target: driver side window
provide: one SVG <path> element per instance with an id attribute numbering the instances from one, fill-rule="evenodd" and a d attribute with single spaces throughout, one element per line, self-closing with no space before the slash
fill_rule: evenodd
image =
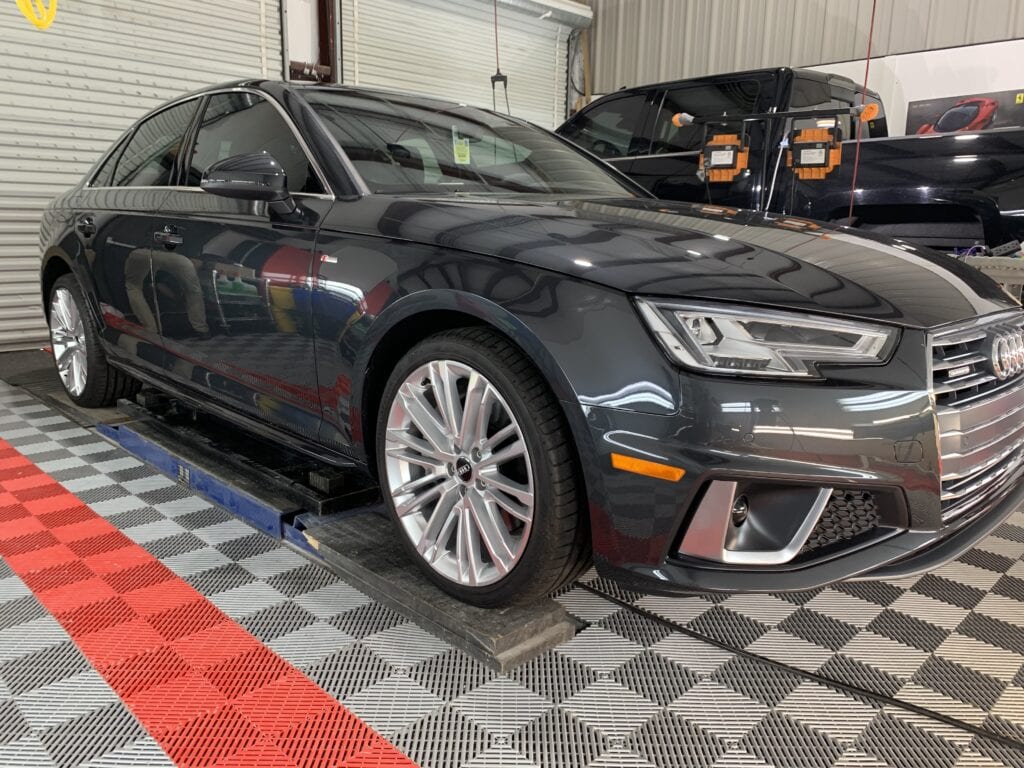
<path id="1" fill-rule="evenodd" d="M 602 158 L 611 159 L 647 153 L 649 143 L 641 132 L 647 104 L 647 94 L 642 93 L 613 98 L 597 105 L 576 116 L 561 132 L 564 137 Z"/>
<path id="2" fill-rule="evenodd" d="M 295 134 L 274 106 L 261 96 L 247 92 L 232 92 L 211 95 L 205 109 L 187 170 L 186 186 L 199 186 L 203 173 L 214 163 L 237 155 L 266 152 L 273 156 L 287 173 L 289 191 L 293 193 L 321 193 L 325 192 Z"/>

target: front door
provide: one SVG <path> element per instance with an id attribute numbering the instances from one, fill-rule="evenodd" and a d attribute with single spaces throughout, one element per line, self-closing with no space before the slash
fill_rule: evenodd
<path id="1" fill-rule="evenodd" d="M 318 221 L 331 203 L 290 125 L 271 102 L 254 92 L 234 91 L 211 95 L 206 101 L 193 148 L 184 166 L 183 185 L 172 190 L 156 217 L 152 260 L 160 329 L 168 355 L 167 370 L 171 378 L 208 394 L 217 402 L 308 438 L 316 438 L 321 418 L 313 345 L 310 278 Z M 298 212 L 284 220 L 263 204 L 215 196 L 198 188 L 203 172 L 212 164 L 227 157 L 261 151 L 270 152 L 287 171 L 290 190 L 297 196 Z"/>

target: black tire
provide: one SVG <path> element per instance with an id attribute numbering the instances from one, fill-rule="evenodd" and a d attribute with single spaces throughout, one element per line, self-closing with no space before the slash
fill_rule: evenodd
<path id="1" fill-rule="evenodd" d="M 69 398 L 77 405 L 90 408 L 112 406 L 118 399 L 133 397 L 142 387 L 137 381 L 126 374 L 110 366 L 102 349 L 99 330 L 88 307 L 84 294 L 78 282 L 72 274 L 64 274 L 54 282 L 49 298 L 48 313 L 57 291 L 62 289 L 69 292 L 82 319 L 83 335 L 86 349 L 87 369 L 86 382 L 83 391 L 76 395 L 65 385 L 65 391 Z"/>
<path id="2" fill-rule="evenodd" d="M 585 512 L 585 494 L 571 433 L 555 396 L 529 359 L 503 336 L 484 328 L 465 328 L 439 333 L 418 344 L 399 361 L 387 382 L 378 413 L 376 436 L 376 460 L 387 509 L 407 552 L 433 582 L 462 601 L 487 608 L 532 601 L 550 593 L 577 576 L 590 563 L 590 535 Z M 400 525 L 392 496 L 387 490 L 385 444 L 389 410 L 403 381 L 419 367 L 432 360 L 453 360 L 469 365 L 484 375 L 499 391 L 519 423 L 534 469 L 534 506 L 532 528 L 519 561 L 502 579 L 486 586 L 471 588 L 447 578 L 426 563 Z"/>

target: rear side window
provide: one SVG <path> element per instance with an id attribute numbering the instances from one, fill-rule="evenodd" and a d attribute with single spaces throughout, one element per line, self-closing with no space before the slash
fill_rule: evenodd
<path id="1" fill-rule="evenodd" d="M 575 117 L 560 131 L 561 135 L 602 158 L 611 159 L 647 153 L 647 140 L 641 133 L 647 100 L 647 94 L 632 94 L 603 101 Z"/>
<path id="2" fill-rule="evenodd" d="M 861 104 L 862 92 L 852 90 L 833 83 L 828 83 L 807 78 L 796 77 L 794 83 L 790 104 L 790 108 L 796 110 L 827 109 L 845 109 Z M 879 109 L 878 116 L 873 120 L 863 124 L 861 138 L 874 138 L 887 136 L 887 124 L 882 102 L 864 91 L 863 96 L 866 103 L 876 104 Z M 850 115 L 841 115 L 838 120 L 844 140 L 856 138 L 857 126 Z M 834 124 L 831 118 L 822 118 L 794 120 L 794 129 L 819 127 L 830 127 Z"/>
<path id="3" fill-rule="evenodd" d="M 115 147 L 109 154 L 99 169 L 93 177 L 90 185 L 94 187 L 107 187 L 112 186 L 116 165 L 127 143 L 127 138 L 118 143 Z"/>
<path id="4" fill-rule="evenodd" d="M 793 109 L 821 110 L 840 109 L 848 109 L 853 106 L 853 92 L 843 89 L 825 87 L 821 99 L 807 104 L 798 104 L 795 98 L 791 103 Z M 841 131 L 841 135 L 844 140 L 849 139 L 855 136 L 851 117 L 848 113 L 839 115 L 835 118 L 827 116 L 793 119 L 793 130 L 799 130 L 817 128 L 830 128 L 838 122 Z"/>
<path id="5" fill-rule="evenodd" d="M 266 152 L 273 156 L 286 172 L 290 191 L 294 193 L 323 193 L 325 190 L 310 165 L 309 160 L 297 137 L 273 104 L 257 94 L 245 92 L 235 92 L 211 95 L 204 112 L 188 167 L 186 184 L 190 186 L 199 186 L 203 173 L 214 163 L 237 155 Z"/>
<path id="6" fill-rule="evenodd" d="M 113 186 L 166 186 L 171 184 L 185 135 L 197 107 L 197 100 L 190 100 L 164 110 L 140 124 L 119 158 L 113 177 Z"/>
<path id="7" fill-rule="evenodd" d="M 673 117 L 681 112 L 696 117 L 730 116 L 754 114 L 761 85 L 755 79 L 714 84 L 701 84 L 682 87 L 666 91 L 664 99 L 655 117 L 650 154 L 661 154 L 699 150 L 704 134 L 703 126 L 698 124 L 677 127 L 673 122 Z"/>

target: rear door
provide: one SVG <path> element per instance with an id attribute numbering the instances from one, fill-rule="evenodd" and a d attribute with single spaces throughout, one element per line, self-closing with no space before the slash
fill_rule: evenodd
<path id="1" fill-rule="evenodd" d="M 155 214 L 165 200 L 176 176 L 179 154 L 200 100 L 191 99 L 163 109 L 145 120 L 115 150 L 80 196 L 75 226 L 80 238 L 103 324 L 103 334 L 110 356 L 156 370 L 164 364 L 160 333 L 154 310 L 156 300 L 151 268 Z"/>
<path id="2" fill-rule="evenodd" d="M 676 127 L 673 117 L 684 112 L 695 117 L 741 116 L 767 110 L 774 95 L 772 77 L 748 77 L 744 78 L 700 81 L 679 84 L 661 91 L 650 122 L 649 152 L 632 163 L 630 175 L 658 198 L 691 202 L 707 202 L 749 208 L 758 208 L 765 160 L 765 136 L 763 123 L 746 123 L 750 152 L 748 164 L 749 173 L 743 173 L 731 182 L 707 183 L 697 175 L 705 134 L 703 124 L 693 124 Z M 717 133 L 739 134 L 741 123 L 731 123 L 724 126 L 710 126 L 706 134 L 709 138 Z"/>
<path id="3" fill-rule="evenodd" d="M 275 103 L 254 91 L 236 90 L 210 95 L 204 103 L 191 151 L 183 164 L 181 185 L 171 190 L 156 216 L 153 273 L 158 289 L 158 320 L 167 354 L 168 376 L 229 406 L 311 439 L 319 432 L 321 413 L 313 349 L 310 279 L 317 227 L 333 200 L 294 127 Z M 221 159 L 256 152 L 269 152 L 284 167 L 299 210 L 287 219 L 278 217 L 263 203 L 225 198 L 203 192 L 199 186 L 204 170 Z"/>

